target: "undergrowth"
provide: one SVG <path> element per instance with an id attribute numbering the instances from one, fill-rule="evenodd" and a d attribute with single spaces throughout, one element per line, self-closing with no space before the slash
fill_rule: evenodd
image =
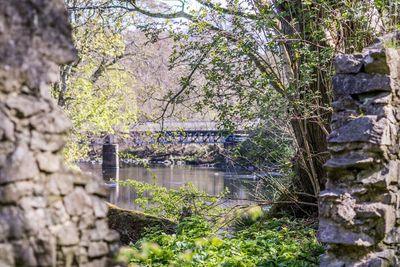
<path id="1" fill-rule="evenodd" d="M 306 221 L 286 218 L 258 221 L 251 225 L 233 232 L 224 231 L 216 233 L 211 225 L 201 217 L 193 216 L 184 219 L 178 226 L 177 233 L 170 236 L 160 231 L 152 231 L 132 246 L 122 249 L 119 256 L 119 261 L 128 263 L 129 267 L 140 266 L 182 266 L 189 267 L 194 266 L 221 267 L 291 266 L 296 267 L 317 266 L 319 255 L 323 253 L 323 248 L 317 241 L 314 227 Z"/>

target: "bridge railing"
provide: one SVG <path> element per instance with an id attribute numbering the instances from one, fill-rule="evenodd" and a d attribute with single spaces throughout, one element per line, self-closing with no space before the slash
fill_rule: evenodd
<path id="1" fill-rule="evenodd" d="M 243 133 L 232 133 L 225 131 L 217 131 L 213 130 L 205 131 L 194 131 L 171 131 L 147 133 L 139 132 L 132 132 L 132 141 L 134 145 L 141 146 L 153 144 L 227 144 L 229 143 L 234 144 L 245 141 L 248 137 L 248 135 Z"/>

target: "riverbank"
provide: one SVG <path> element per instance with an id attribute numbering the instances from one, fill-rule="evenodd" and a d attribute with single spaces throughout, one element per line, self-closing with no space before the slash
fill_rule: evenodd
<path id="1" fill-rule="evenodd" d="M 109 193 L 108 202 L 126 209 L 137 209 L 138 205 L 134 201 L 137 196 L 136 192 L 132 188 L 120 186 L 115 180 L 123 181 L 130 179 L 146 183 L 157 184 L 169 188 L 176 189 L 190 183 L 201 191 L 214 196 L 219 194 L 227 188 L 229 189 L 229 197 L 233 198 L 248 199 L 253 199 L 258 181 L 251 174 L 238 170 L 228 169 L 221 169 L 213 167 L 192 166 L 188 165 L 178 166 L 150 165 L 146 167 L 138 165 L 121 165 L 119 169 L 103 170 L 100 164 L 83 163 L 79 165 L 81 169 L 99 177 L 107 184 Z M 248 201 L 242 200 L 238 204 L 244 204 Z"/>
<path id="2" fill-rule="evenodd" d="M 167 191 L 159 186 L 126 181 L 125 185 L 136 189 L 141 195 L 140 201 L 145 212 L 129 211 L 111 207 L 110 218 L 112 228 L 117 230 L 123 237 L 123 244 L 130 243 L 128 247 L 121 249 L 118 259 L 122 266 L 186 266 L 190 267 L 203 266 L 211 267 L 226 266 L 250 267 L 263 266 L 300 266 L 305 267 L 318 266 L 319 256 L 324 251 L 323 247 L 317 240 L 316 236 L 317 222 L 316 218 L 301 219 L 290 217 L 273 218 L 265 209 L 257 205 L 237 205 L 233 208 L 227 208 L 221 205 L 220 199 L 202 193 L 193 187 L 187 187 L 177 190 Z M 181 199 L 189 199 L 184 204 Z"/>
<path id="3" fill-rule="evenodd" d="M 194 144 L 178 145 L 154 145 L 131 147 L 123 143 L 119 145 L 119 156 L 121 163 L 126 164 L 142 165 L 147 164 L 181 165 L 202 165 L 212 167 L 218 167 L 223 165 L 227 162 L 224 156 L 225 148 L 221 144 L 203 145 Z M 87 158 L 80 161 L 84 162 L 101 163 L 102 155 L 102 145 L 92 145 Z"/>
<path id="4" fill-rule="evenodd" d="M 128 247 L 121 249 L 118 261 L 123 266 L 205 266 L 209 267 L 226 266 L 241 266 L 245 267 L 268 266 L 300 266 L 305 267 L 318 266 L 319 255 L 323 253 L 323 247 L 316 239 L 317 220 L 315 218 L 299 219 L 286 217 L 274 218 L 260 206 L 254 205 L 236 206 L 232 209 L 221 206 L 218 199 L 202 194 L 192 187 L 182 188 L 178 190 L 166 191 L 158 186 L 127 182 L 126 185 L 140 191 L 141 201 L 146 207 L 143 212 L 124 210 L 111 205 L 109 214 L 110 226 L 122 235 L 122 245 L 130 243 Z M 186 203 L 182 203 L 181 199 L 188 199 L 193 198 Z M 144 193 L 152 191 L 150 195 Z"/>

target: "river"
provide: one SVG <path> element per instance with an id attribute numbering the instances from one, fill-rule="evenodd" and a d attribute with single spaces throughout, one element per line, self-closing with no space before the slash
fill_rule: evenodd
<path id="1" fill-rule="evenodd" d="M 80 164 L 82 170 L 90 172 L 102 178 L 109 188 L 109 197 L 108 201 L 122 208 L 131 209 L 139 209 L 138 205 L 134 202 L 136 195 L 133 189 L 128 187 L 123 187 L 110 180 L 122 180 L 131 179 L 149 183 L 154 183 L 169 188 L 178 188 L 189 182 L 201 190 L 211 195 L 217 195 L 222 192 L 227 188 L 229 189 L 230 204 L 243 204 L 251 202 L 257 181 L 253 175 L 242 171 L 234 170 L 227 170 L 208 167 L 192 166 L 167 166 L 159 165 L 146 168 L 141 166 L 123 166 L 116 170 L 112 170 L 102 171 L 101 165 L 97 164 Z"/>

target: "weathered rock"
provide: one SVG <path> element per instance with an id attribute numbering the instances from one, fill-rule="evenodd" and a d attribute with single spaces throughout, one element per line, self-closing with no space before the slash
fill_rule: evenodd
<path id="1" fill-rule="evenodd" d="M 57 229 L 57 231 L 56 231 L 59 244 L 65 246 L 77 245 L 80 241 L 79 236 L 79 232 L 74 223 L 68 222 L 67 221 L 64 225 L 60 225 Z"/>
<path id="2" fill-rule="evenodd" d="M 333 244 L 340 244 L 350 246 L 358 246 L 369 247 L 375 245 L 375 240 L 370 236 L 364 233 L 358 233 L 351 229 L 346 229 L 341 226 L 325 221 L 323 218 L 320 222 L 318 233 L 318 239 L 322 242 Z"/>
<path id="3" fill-rule="evenodd" d="M 386 250 L 373 254 L 362 262 L 354 266 L 361 267 L 386 267 L 397 266 L 400 264 L 399 263 L 396 256 L 396 252 L 393 250 Z"/>
<path id="4" fill-rule="evenodd" d="M 333 80 L 334 93 L 337 95 L 353 95 L 374 92 L 391 91 L 390 82 L 390 78 L 386 75 L 375 75 L 363 73 L 360 73 L 355 75 L 345 74 L 338 74 L 333 77 L 332 82 Z"/>
<path id="5" fill-rule="evenodd" d="M 14 248 L 14 256 L 17 252 L 19 256 L 20 257 L 15 257 L 15 260 L 16 266 L 38 266 L 38 263 L 34 253 L 34 251 L 27 240 L 21 240 L 12 243 Z"/>
<path id="6" fill-rule="evenodd" d="M 86 213 L 82 215 L 79 223 L 79 229 L 88 229 L 92 228 L 95 224 L 96 220 L 96 218 L 93 213 L 93 212 L 89 213 Z"/>
<path id="7" fill-rule="evenodd" d="M 336 65 L 338 74 L 333 78 L 334 92 L 334 113 L 332 117 L 332 131 L 329 137 L 329 147 L 332 157 L 324 164 L 328 171 L 327 190 L 320 193 L 320 222 L 318 238 L 327 244 L 327 251 L 321 258 L 320 266 L 382 267 L 399 265 L 400 221 L 400 177 L 399 164 L 400 160 L 398 131 L 400 122 L 398 111 L 400 107 L 399 95 L 400 85 L 400 49 L 388 47 L 381 41 L 363 51 L 363 67 L 359 67 L 359 62 L 350 56 L 342 56 Z M 396 42 L 400 42 L 400 32 L 389 38 L 397 38 Z"/>
<path id="8" fill-rule="evenodd" d="M 11 244 L 0 244 L 0 267 L 4 267 L 13 266 L 15 265 L 14 257 L 14 253 L 13 248 Z"/>
<path id="9" fill-rule="evenodd" d="M 353 120 L 359 116 L 359 114 L 358 110 L 347 110 L 340 112 L 336 112 L 333 114 L 332 115 L 331 122 L 332 132 L 334 132 L 343 127 Z"/>
<path id="10" fill-rule="evenodd" d="M 92 202 L 94 213 L 97 218 L 103 218 L 107 216 L 108 208 L 105 202 L 104 201 L 99 199 L 100 198 L 92 197 Z"/>
<path id="11" fill-rule="evenodd" d="M 341 199 L 339 198 L 345 193 L 341 190 L 336 190 L 338 189 L 333 190 L 329 189 L 327 189 L 323 191 L 322 190 L 319 196 L 320 199 L 324 199 L 326 201 Z"/>
<path id="12" fill-rule="evenodd" d="M 9 97 L 6 101 L 6 105 L 12 110 L 17 110 L 22 116 L 23 117 L 28 117 L 44 111 L 49 111 L 49 107 L 47 103 L 44 101 L 36 100 L 38 99 L 33 96 L 27 95 L 16 95 L 18 96 L 13 96 Z"/>
<path id="13" fill-rule="evenodd" d="M 386 62 L 386 58 L 385 49 L 383 47 L 379 48 L 366 50 L 367 51 L 363 54 L 364 58 L 363 57 L 364 70 L 366 73 L 375 74 L 389 74 L 390 70 L 389 71 L 389 67 Z"/>
<path id="14" fill-rule="evenodd" d="M 8 239 L 7 238 L 9 235 L 10 228 L 6 220 L 2 218 L 0 218 L 0 242 L 3 242 Z"/>
<path id="15" fill-rule="evenodd" d="M 25 196 L 28 196 L 33 194 L 34 187 L 34 183 L 30 181 L 18 181 L 20 182 L 12 183 L 8 184 L 2 187 L 0 187 L 0 203 L 5 204 L 15 203 L 20 199 Z"/>
<path id="16" fill-rule="evenodd" d="M 60 159 L 55 155 L 49 152 L 45 152 L 47 153 L 39 153 L 37 156 L 37 160 L 39 167 L 39 169 L 45 172 L 50 173 L 56 172 L 61 169 L 60 168 L 61 164 L 60 163 Z"/>
<path id="17" fill-rule="evenodd" d="M 349 155 L 338 158 L 334 158 L 330 159 L 325 163 L 324 167 L 330 170 L 342 169 L 355 167 L 360 168 L 367 168 L 373 164 L 374 162 L 374 158 L 370 157 L 367 155 L 359 155 L 355 154 L 353 155 Z"/>
<path id="18" fill-rule="evenodd" d="M 61 224 L 69 220 L 70 218 L 70 217 L 65 208 L 63 204 L 62 200 L 58 200 L 52 204 L 50 214 L 51 212 L 51 217 L 52 221 L 56 224 Z"/>
<path id="19" fill-rule="evenodd" d="M 3 139 L 7 139 L 13 141 L 14 141 L 14 125 L 8 117 L 0 110 L 0 140 Z"/>
<path id="20" fill-rule="evenodd" d="M 110 266 L 108 259 L 113 257 L 116 241 L 108 238 L 116 233 L 107 227 L 104 217 L 106 213 L 101 194 L 93 188 L 100 188 L 92 178 L 67 169 L 62 163 L 61 150 L 64 146 L 71 123 L 52 99 L 49 90 L 51 84 L 57 81 L 59 73 L 58 64 L 66 64 L 74 60 L 75 52 L 72 43 L 71 33 L 63 0 L 20 0 L 16 1 L 2 1 L 0 12 L 0 201 L 0 267 L 28 266 L 82 266 L 105 267 Z M 90 242 L 89 235 L 95 229 L 102 240 Z M 88 257 L 87 247 L 91 246 L 92 258 Z"/>
<path id="21" fill-rule="evenodd" d="M 115 232 L 109 230 L 107 221 L 105 220 L 98 220 L 95 225 L 95 229 L 93 229 L 90 233 L 90 240 L 95 241 L 101 241 L 106 240 L 106 238 L 109 234 L 109 232 Z"/>
<path id="22" fill-rule="evenodd" d="M 67 211 L 71 216 L 77 215 L 81 215 L 83 213 L 84 209 L 88 207 L 90 208 L 91 206 L 91 199 L 84 189 L 80 187 L 77 187 L 74 191 L 67 195 L 64 199 L 64 204 Z"/>
<path id="23" fill-rule="evenodd" d="M 377 116 L 369 115 L 351 120 L 346 124 L 340 128 L 332 132 L 329 136 L 329 142 L 334 143 L 364 142 L 376 144 L 390 145 L 391 140 L 390 136 L 390 132 L 389 123 L 387 119 L 383 118 L 378 120 Z"/>
<path id="24" fill-rule="evenodd" d="M 32 152 L 28 148 L 25 144 L 20 144 L 16 149 L 9 159 L 7 160 L 9 164 L 7 168 L 0 173 L 0 183 L 6 183 L 11 181 L 28 179 L 33 178 L 39 174 L 39 170 L 36 163 L 35 158 Z"/>
<path id="25" fill-rule="evenodd" d="M 89 258 L 94 258 L 102 256 L 107 254 L 108 252 L 108 248 L 107 243 L 103 242 L 91 242 L 88 249 L 88 254 Z"/>
<path id="26" fill-rule="evenodd" d="M 333 214 L 333 218 L 335 221 L 342 222 L 353 223 L 353 219 L 356 217 L 356 213 L 354 209 L 355 207 L 355 199 L 348 197 L 336 205 L 336 211 L 334 215 Z"/>
<path id="27" fill-rule="evenodd" d="M 108 195 L 107 189 L 103 183 L 100 183 L 97 179 L 88 183 L 85 187 L 85 188 L 89 193 L 97 195 L 104 197 Z"/>
<path id="28" fill-rule="evenodd" d="M 119 208 L 113 205 L 109 204 L 108 219 L 110 228 L 118 232 L 120 236 L 120 241 L 121 245 L 129 245 L 131 242 L 134 243 L 142 237 L 144 233 L 145 228 L 158 227 L 167 233 L 174 233 L 176 228 L 176 223 L 166 219 L 153 216 L 149 215 L 136 211 L 132 211 Z"/>
<path id="29" fill-rule="evenodd" d="M 72 126 L 71 123 L 65 115 L 61 111 L 57 109 L 58 110 L 55 110 L 51 113 L 41 113 L 31 118 L 30 121 L 31 126 L 35 128 L 38 132 L 44 133 L 57 134 L 62 134 L 69 130 Z"/>
<path id="30" fill-rule="evenodd" d="M 320 257 L 320 267 L 346 267 L 346 262 L 342 261 L 339 260 L 333 257 L 331 257 L 325 254 Z"/>
<path id="31" fill-rule="evenodd" d="M 82 265 L 82 266 L 88 263 L 89 261 L 87 250 L 87 248 L 80 246 L 79 249 L 79 261 Z M 101 264 L 100 266 L 102 266 Z"/>
<path id="32" fill-rule="evenodd" d="M 43 209 L 30 209 L 32 210 L 25 211 L 25 230 L 31 235 L 36 235 L 40 232 L 45 230 L 51 223 L 49 219 L 48 213 Z"/>
<path id="33" fill-rule="evenodd" d="M 105 236 L 105 240 L 108 242 L 112 242 L 113 243 L 119 241 L 120 237 L 119 233 L 116 231 L 109 231 L 106 237 Z M 118 249 L 118 245 L 117 247 L 114 248 L 116 249 L 111 249 L 112 251 L 116 251 Z"/>
<path id="34" fill-rule="evenodd" d="M 391 232 L 387 236 L 385 240 L 385 243 L 392 244 L 396 244 L 400 243 L 400 228 L 392 228 Z"/>
<path id="35" fill-rule="evenodd" d="M 356 112 L 357 108 L 358 108 L 357 103 L 350 95 L 343 95 L 336 100 L 332 102 L 332 107 L 335 111 L 336 112 L 344 111 L 348 111 L 348 110 Z M 333 116 L 335 114 L 334 112 Z"/>
<path id="36" fill-rule="evenodd" d="M 43 133 L 38 133 L 40 132 L 33 131 L 31 135 L 31 139 L 30 144 L 31 148 L 35 151 L 36 150 L 53 152 L 60 151 L 63 147 L 65 143 L 65 138 L 61 135 L 55 135 Z"/>
<path id="37" fill-rule="evenodd" d="M 74 185 L 73 185 L 75 178 L 73 175 L 64 173 L 56 173 L 58 174 L 54 174 L 51 176 L 49 178 L 50 181 L 54 181 L 58 189 L 57 193 L 58 192 L 62 195 L 66 195 L 70 193 L 74 188 Z"/>
<path id="38" fill-rule="evenodd" d="M 361 55 L 356 55 L 340 54 L 335 57 L 334 64 L 337 73 L 358 73 L 361 69 L 363 65 L 363 56 Z"/>
<path id="39" fill-rule="evenodd" d="M 371 105 L 373 106 L 375 104 L 390 104 L 392 100 L 392 96 L 390 92 L 380 92 L 382 93 L 378 93 L 366 94 L 358 95 L 358 99 L 357 102 L 364 105 Z"/>
<path id="40" fill-rule="evenodd" d="M 97 259 L 95 259 L 90 262 L 89 262 L 85 264 L 81 266 L 83 267 L 89 267 L 106 266 L 110 266 L 108 262 L 107 258 L 103 257 L 105 258 Z"/>
<path id="41" fill-rule="evenodd" d="M 355 208 L 355 209 L 357 213 L 357 217 L 362 218 L 381 218 L 385 216 L 387 208 L 387 205 L 386 205 L 379 203 L 374 203 L 370 204 L 365 204 L 357 205 Z"/>
<path id="42" fill-rule="evenodd" d="M 390 161 L 388 165 L 384 167 L 381 171 L 377 172 L 371 172 L 371 170 L 363 171 L 358 174 L 358 178 L 357 178 L 362 184 L 367 185 L 373 186 L 376 188 L 386 188 L 391 184 L 393 183 L 398 184 L 400 177 L 399 161 Z"/>
<path id="43" fill-rule="evenodd" d="M 64 256 L 65 260 L 65 266 L 73 266 L 73 262 L 76 255 L 79 254 L 79 250 L 78 246 L 73 246 L 71 247 L 64 247 L 62 248 L 62 252 Z"/>
<path id="44" fill-rule="evenodd" d="M 23 234 L 25 230 L 25 218 L 22 210 L 17 207 L 12 206 L 8 207 L 6 206 L 0 210 L 0 219 L 1 217 L 4 221 L 11 222 L 13 222 L 9 224 L 8 238 L 9 237 L 16 239 L 20 238 Z"/>

